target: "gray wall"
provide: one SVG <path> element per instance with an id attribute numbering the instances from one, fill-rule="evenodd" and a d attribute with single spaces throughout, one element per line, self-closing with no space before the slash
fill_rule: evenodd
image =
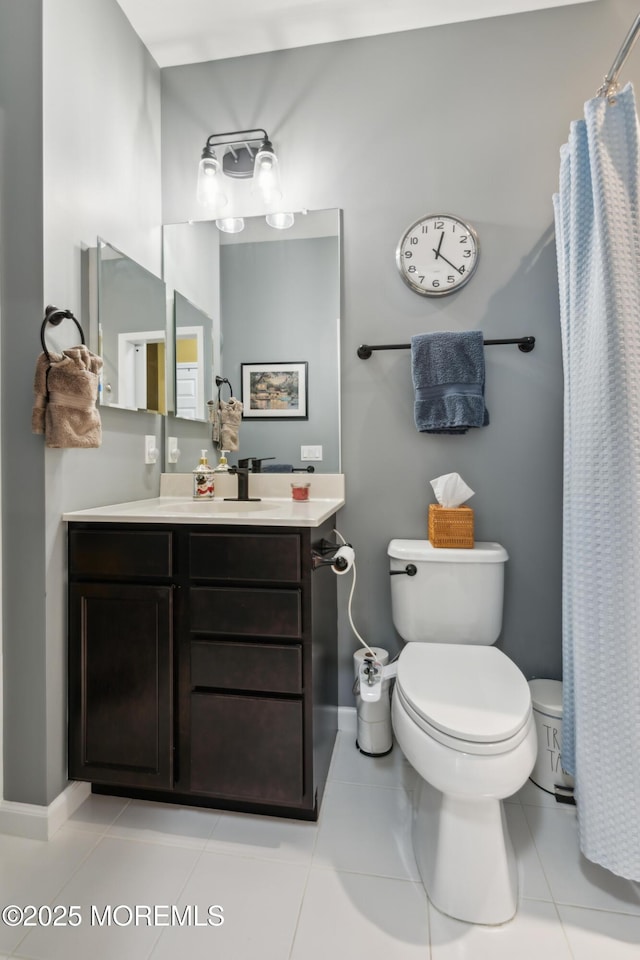
<path id="1" fill-rule="evenodd" d="M 72 309 L 89 330 L 81 268 L 82 251 L 102 235 L 158 275 L 161 269 L 160 222 L 160 72 L 114 0 L 37 0 L 1 1 L 0 6 L 0 130 L 3 134 L 0 256 L 2 311 L 2 418 L 4 718 L 4 799 L 40 804 L 50 803 L 66 784 L 66 527 L 59 518 L 64 510 L 157 494 L 160 468 L 143 465 L 143 434 L 160 432 L 160 419 L 152 415 L 103 410 L 103 445 L 97 450 L 45 450 L 42 437 L 30 435 L 33 372 L 45 302 Z"/>
<path id="2" fill-rule="evenodd" d="M 30 425 L 34 360 L 38 352 L 39 323 L 43 314 L 42 211 L 42 35 L 41 0 L 23 0 L 19 5 L 3 0 L 0 4 L 0 244 L 1 352 L 2 472 L 4 693 L 5 739 L 19 738 L 22 753 L 5 750 L 5 798 L 17 799 L 11 792 L 11 782 L 19 777 L 25 798 L 37 803 L 43 792 L 43 776 L 46 765 L 45 554 L 44 451 L 41 437 L 31 436 Z"/>
<path id="3" fill-rule="evenodd" d="M 347 504 L 339 517 L 339 529 L 356 547 L 358 573 L 353 618 L 368 641 L 395 650 L 400 646 L 391 622 L 386 547 L 391 537 L 425 537 L 431 478 L 457 470 L 474 489 L 477 538 L 500 540 L 509 550 L 502 645 L 529 677 L 561 675 L 562 376 L 551 196 L 557 185 L 559 149 L 586 99 L 593 95 L 638 10 L 634 0 L 607 0 L 597 3 L 162 70 L 163 214 L 166 222 L 198 218 L 194 185 L 198 157 L 207 133 L 259 126 L 267 128 L 280 155 L 289 208 L 343 207 L 344 251 L 344 302 L 342 338 L 343 465 L 347 483 Z M 536 350 L 528 356 L 509 346 L 487 348 L 487 399 L 492 425 L 461 437 L 431 437 L 415 431 L 408 352 L 377 353 L 368 362 L 356 359 L 357 344 L 407 342 L 412 334 L 438 329 L 461 330 L 479 327 L 489 338 L 536 335 Z M 469 220 L 478 229 L 482 256 L 476 276 L 462 291 L 450 297 L 432 301 L 410 292 L 397 274 L 393 252 L 404 229 L 421 214 L 451 211 Z M 342 700 L 351 704 L 350 657 L 357 644 L 341 614 Z M 640 78 L 640 56 L 636 52 L 624 78 Z M 339 583 L 343 609 L 348 585 Z"/>

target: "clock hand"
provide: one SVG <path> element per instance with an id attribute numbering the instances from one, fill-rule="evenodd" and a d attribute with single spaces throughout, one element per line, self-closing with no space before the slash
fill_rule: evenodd
<path id="1" fill-rule="evenodd" d="M 438 256 L 446 262 L 455 270 L 459 273 L 463 272 L 462 271 L 461 269 L 457 267 L 449 260 L 443 255 L 442 254 L 438 254 Z M 437 252 L 435 248 L 431 248 L 435 251 L 433 252 L 436 253 Z"/>
<path id="2" fill-rule="evenodd" d="M 442 231 L 441 234 L 437 249 L 433 248 L 434 250 L 436 260 L 440 255 L 440 251 L 442 244 L 444 235 L 444 231 Z"/>

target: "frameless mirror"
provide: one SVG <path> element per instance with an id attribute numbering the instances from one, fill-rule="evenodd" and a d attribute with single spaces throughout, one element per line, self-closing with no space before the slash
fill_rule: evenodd
<path id="1" fill-rule="evenodd" d="M 98 238 L 96 257 L 97 289 L 97 350 L 104 362 L 100 399 L 102 405 L 117 408 L 167 413 L 166 368 L 166 285 L 162 280 L 104 240 Z"/>
<path id="2" fill-rule="evenodd" d="M 340 472 L 340 373 L 339 369 L 340 307 L 340 210 L 325 210 L 296 214 L 293 226 L 285 230 L 271 228 L 262 217 L 245 218 L 245 230 L 236 234 L 221 233 L 212 220 L 164 225 L 164 278 L 175 299 L 174 393 L 168 404 L 180 419 L 208 419 L 206 402 L 219 399 L 214 377 L 224 377 L 230 383 L 234 396 L 243 401 L 244 413 L 239 434 L 239 457 L 274 458 L 274 462 L 302 469 L 310 465 L 318 472 Z M 202 328 L 202 361 L 190 332 Z M 197 401 L 199 376 L 204 384 L 204 406 Z M 225 384 L 221 398 L 226 401 L 230 394 Z"/>

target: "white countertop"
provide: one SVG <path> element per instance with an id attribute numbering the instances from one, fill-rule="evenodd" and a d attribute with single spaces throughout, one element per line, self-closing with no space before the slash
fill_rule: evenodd
<path id="1" fill-rule="evenodd" d="M 293 501 L 290 495 L 291 479 L 300 480 L 299 475 L 266 475 L 258 474 L 250 476 L 250 496 L 262 498 L 257 501 L 234 501 L 223 498 L 236 496 L 237 478 L 225 475 L 216 476 L 216 496 L 213 500 L 195 501 L 190 496 L 192 478 L 188 474 L 163 476 L 160 496 L 156 498 L 108 505 L 64 513 L 62 519 L 66 521 L 145 523 L 216 524 L 312 527 L 318 527 L 345 504 L 343 475 L 304 475 L 304 482 L 310 482 L 310 499 L 306 501 Z"/>

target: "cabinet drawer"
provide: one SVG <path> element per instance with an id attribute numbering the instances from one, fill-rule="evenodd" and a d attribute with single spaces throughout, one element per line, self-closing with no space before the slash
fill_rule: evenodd
<path id="1" fill-rule="evenodd" d="M 190 577 L 197 579 L 203 579 L 297 583 L 300 579 L 300 537 L 296 534 L 223 534 L 194 532 L 189 536 Z"/>
<path id="2" fill-rule="evenodd" d="M 191 686 L 196 687 L 211 687 L 277 693 L 299 694 L 302 690 L 302 653 L 300 645 L 294 644 L 289 645 L 211 641 L 193 641 L 191 645 Z"/>
<path id="3" fill-rule="evenodd" d="M 222 635 L 240 635 L 299 638 L 302 634 L 301 595 L 298 589 L 275 589 L 216 587 L 191 587 L 190 592 L 190 631 Z"/>
<path id="4" fill-rule="evenodd" d="M 303 793 L 303 730 L 301 701 L 207 693 L 194 693 L 191 697 L 190 787 L 192 791 L 231 798 L 277 803 L 300 804 Z"/>
<path id="5" fill-rule="evenodd" d="M 71 574 L 83 576 L 114 576 L 167 577 L 172 575 L 172 533 L 168 531 L 146 531 L 78 530 L 71 528 L 69 535 L 69 566 Z"/>

